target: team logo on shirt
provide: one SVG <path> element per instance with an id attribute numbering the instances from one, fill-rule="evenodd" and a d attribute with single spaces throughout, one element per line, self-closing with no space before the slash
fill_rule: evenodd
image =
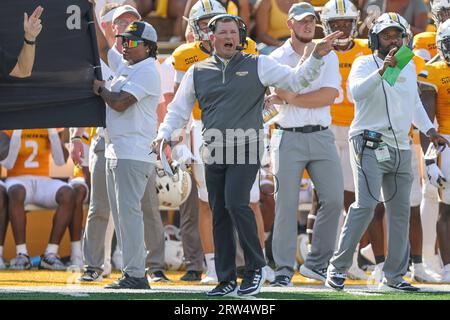
<path id="1" fill-rule="evenodd" d="M 243 76 L 247 76 L 248 75 L 248 71 L 240 71 L 236 72 L 236 75 L 242 77 Z"/>

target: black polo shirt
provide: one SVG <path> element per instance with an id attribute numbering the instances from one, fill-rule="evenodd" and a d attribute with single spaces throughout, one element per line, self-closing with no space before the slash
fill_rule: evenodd
<path id="1" fill-rule="evenodd" d="M 11 55 L 5 51 L 0 46 L 0 78 L 4 78 L 8 76 L 14 68 L 17 63 L 17 57 L 15 57 Z"/>

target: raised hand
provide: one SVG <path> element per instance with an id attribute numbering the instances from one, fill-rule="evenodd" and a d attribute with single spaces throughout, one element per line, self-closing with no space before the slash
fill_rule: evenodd
<path id="1" fill-rule="evenodd" d="M 313 55 L 316 57 L 322 57 L 326 55 L 332 50 L 333 50 L 333 45 L 334 41 L 340 38 L 343 34 L 343 32 L 339 31 L 335 31 L 322 39 L 318 42 L 317 42 L 313 51 Z"/>
<path id="2" fill-rule="evenodd" d="M 381 76 L 382 75 L 383 75 L 385 71 L 388 67 L 394 67 L 397 65 L 397 61 L 394 55 L 397 50 L 397 48 L 392 48 L 389 52 L 387 56 L 385 57 L 383 65 L 379 72 Z"/>
<path id="3" fill-rule="evenodd" d="M 29 18 L 28 15 L 25 11 L 24 16 L 24 26 L 25 38 L 29 41 L 35 41 L 37 36 L 39 35 L 42 29 L 42 26 L 40 18 L 44 9 L 40 6 L 38 6 L 31 15 Z"/>

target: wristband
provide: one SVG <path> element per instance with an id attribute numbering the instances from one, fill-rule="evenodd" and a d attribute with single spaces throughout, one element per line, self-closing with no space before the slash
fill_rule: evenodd
<path id="1" fill-rule="evenodd" d="M 75 137 L 71 137 L 70 141 L 72 142 L 75 141 L 81 141 L 82 139 L 82 137 L 78 136 L 73 136 Z"/>
<path id="2" fill-rule="evenodd" d="M 36 41 L 31 41 L 27 39 L 24 37 L 24 42 L 29 45 L 35 45 Z"/>

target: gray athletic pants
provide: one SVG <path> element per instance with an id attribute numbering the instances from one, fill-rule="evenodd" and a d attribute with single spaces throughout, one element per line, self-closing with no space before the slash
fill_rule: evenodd
<path id="1" fill-rule="evenodd" d="M 105 243 L 105 235 L 110 215 L 110 209 L 106 184 L 106 161 L 104 156 L 105 144 L 104 138 L 96 137 L 92 142 L 90 161 L 91 175 L 91 191 L 89 207 L 85 231 L 83 237 L 83 250 L 84 262 L 87 268 L 96 270 L 100 272 L 103 271 Z M 153 272 L 159 270 L 164 270 L 164 231 L 158 207 L 158 202 L 155 194 L 151 193 L 152 199 L 148 199 L 143 206 L 144 217 L 145 243 L 148 251 L 146 266 Z"/>
<path id="2" fill-rule="evenodd" d="M 351 138 L 350 149 L 350 156 L 356 192 L 356 201 L 351 205 L 340 236 L 338 248 L 330 262 L 330 270 L 344 273 L 349 269 L 352 263 L 353 254 L 359 241 L 372 219 L 377 203 L 376 199 L 380 199 L 380 189 L 382 189 L 384 199 L 388 200 L 395 194 L 394 198 L 385 204 L 387 220 L 388 246 L 388 252 L 383 270 L 387 281 L 394 284 L 401 281 L 407 270 L 409 255 L 409 230 L 410 208 L 410 195 L 413 178 L 411 170 L 411 150 L 400 150 L 400 164 L 396 173 L 399 160 L 398 150 L 389 146 L 390 160 L 382 162 L 377 161 L 374 150 L 368 148 L 364 148 L 362 159 L 362 168 L 359 156 L 363 144 L 362 135 Z"/>
<path id="3" fill-rule="evenodd" d="M 150 227 L 149 233 L 157 232 L 159 229 L 163 229 L 160 215 L 158 210 L 158 204 L 155 186 L 155 176 L 156 174 L 154 164 L 140 161 L 124 159 L 113 160 L 108 158 L 106 164 L 107 191 L 115 226 L 116 235 L 119 247 L 122 251 L 123 263 L 123 272 L 128 274 L 129 276 L 141 278 L 145 276 L 145 269 L 147 252 L 144 243 L 144 220 L 146 220 Z M 157 240 L 145 245 L 150 245 L 155 249 L 161 251 L 162 246 L 162 259 L 164 256 L 164 235 L 161 231 L 161 237 L 156 237 L 152 233 L 152 240 Z M 150 252 L 153 248 L 148 248 Z M 152 212 L 143 212 L 148 210 Z"/>
<path id="4" fill-rule="evenodd" d="M 199 220 L 199 203 L 197 186 L 191 175 L 192 181 L 192 189 L 188 198 L 180 207 L 180 226 L 182 245 L 183 245 L 184 259 L 187 271 L 196 271 L 203 272 L 203 251 L 200 238 L 198 222 Z"/>
<path id="5" fill-rule="evenodd" d="M 326 268 L 335 248 L 339 218 L 343 205 L 343 176 L 332 130 L 326 130 L 309 133 L 292 132 L 284 130 L 275 130 L 272 136 L 271 147 L 271 154 L 274 173 L 276 177 L 275 216 L 272 245 L 273 256 L 277 267 L 275 275 L 293 276 L 296 257 L 297 235 L 297 215 L 299 200 L 299 194 L 302 176 L 305 168 L 307 169 L 318 195 L 320 206 L 315 223 L 311 250 L 305 261 L 305 266 L 311 269 L 321 269 Z"/>

